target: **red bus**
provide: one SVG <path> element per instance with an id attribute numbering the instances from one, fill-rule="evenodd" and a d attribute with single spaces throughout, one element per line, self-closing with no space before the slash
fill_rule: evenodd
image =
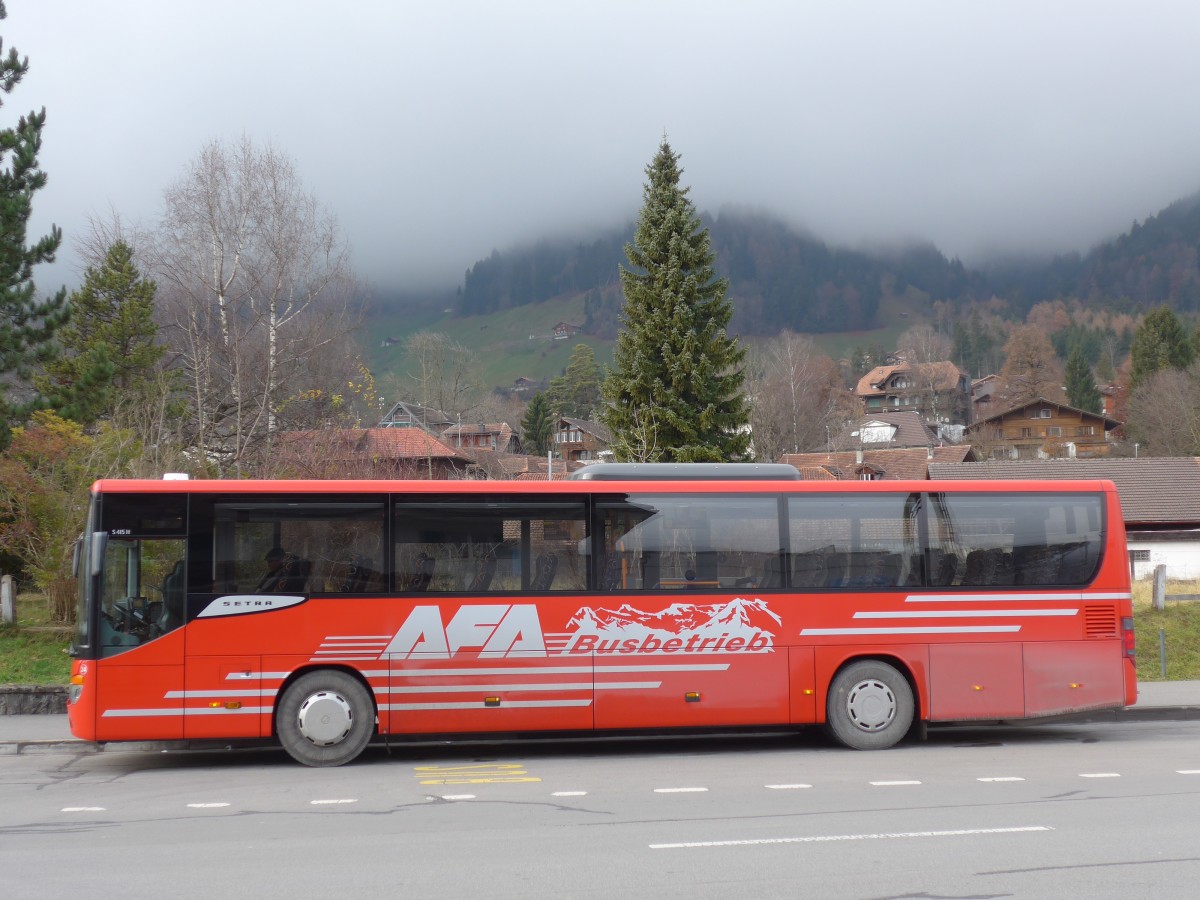
<path id="1" fill-rule="evenodd" d="M 68 711 L 73 734 L 90 741 L 276 739 L 298 761 L 313 766 L 346 764 L 376 736 L 823 725 L 846 747 L 875 750 L 896 744 L 915 723 L 1024 719 L 1129 705 L 1136 699 L 1132 611 L 1123 522 L 1111 482 L 803 482 L 791 467 L 598 465 L 583 470 L 585 478 L 557 482 L 101 480 L 92 488 L 89 522 L 78 552 L 80 593 Z"/>

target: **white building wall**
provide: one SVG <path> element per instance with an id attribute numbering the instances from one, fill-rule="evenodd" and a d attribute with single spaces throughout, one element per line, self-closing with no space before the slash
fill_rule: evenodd
<path id="1" fill-rule="evenodd" d="M 1159 541 L 1144 539 L 1139 540 L 1135 535 L 1127 535 L 1128 550 L 1135 553 L 1132 576 L 1136 580 L 1152 577 L 1156 565 L 1166 565 L 1167 578 L 1177 580 L 1190 580 L 1200 578 L 1200 539 L 1183 541 L 1179 540 Z"/>

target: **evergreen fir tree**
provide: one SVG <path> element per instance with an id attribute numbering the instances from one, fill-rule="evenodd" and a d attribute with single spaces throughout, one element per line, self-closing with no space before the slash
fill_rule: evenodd
<path id="1" fill-rule="evenodd" d="M 522 420 L 522 442 L 525 453 L 535 455 L 544 455 L 549 451 L 552 441 L 554 424 L 552 411 L 544 393 L 540 392 L 532 397 Z"/>
<path id="2" fill-rule="evenodd" d="M 1066 368 L 1066 389 L 1069 403 L 1076 408 L 1097 414 L 1101 413 L 1101 396 L 1096 384 L 1094 375 L 1086 359 L 1082 346 L 1077 343 L 1070 353 Z"/>
<path id="3" fill-rule="evenodd" d="M 547 400 L 552 410 L 563 416 L 588 419 L 592 417 L 600 404 L 601 368 L 596 361 L 594 349 L 585 344 L 578 344 L 574 347 L 564 374 L 551 380 L 547 390 Z"/>
<path id="4" fill-rule="evenodd" d="M 733 309 L 726 297 L 728 281 L 716 277 L 710 239 L 688 197 L 689 187 L 680 187 L 679 157 L 664 138 L 646 173 L 648 178 L 633 242 L 624 248 L 631 268 L 620 267 L 625 304 L 614 352 L 614 367 L 602 385 L 606 405 L 600 417 L 613 433 L 613 450 L 618 459 L 628 461 L 725 461 L 743 458 L 747 452 L 749 411 L 743 392 L 745 349 L 726 333 Z"/>
<path id="5" fill-rule="evenodd" d="M 83 286 L 69 296 L 70 321 L 57 332 L 58 344 L 67 352 L 46 364 L 45 375 L 35 378 L 35 384 L 61 416 L 87 425 L 111 410 L 118 397 L 143 395 L 166 348 L 155 343 L 157 328 L 153 320 L 156 283 L 143 278 L 133 260 L 132 248 L 121 240 L 108 248 L 102 267 L 86 269 Z"/>
<path id="6" fill-rule="evenodd" d="M 1186 369 L 1194 359 L 1194 349 L 1182 323 L 1169 307 L 1163 306 L 1149 312 L 1135 333 L 1130 352 L 1132 361 L 1131 376 L 1131 386 L 1135 388 L 1156 372 L 1169 368 Z"/>
<path id="7" fill-rule="evenodd" d="M 33 195 L 46 184 L 46 175 L 38 167 L 37 154 L 41 145 L 41 132 L 45 119 L 45 108 L 40 112 L 22 116 L 15 127 L 0 129 L 0 376 L 27 377 L 31 364 L 48 359 L 53 352 L 51 340 L 55 331 L 66 318 L 66 288 L 46 300 L 38 301 L 31 268 L 38 263 L 53 261 L 61 240 L 61 230 L 52 226 L 50 234 L 26 247 L 27 228 Z M 0 56 L 0 91 L 8 95 L 28 71 L 28 60 L 20 58 L 15 48 L 10 48 L 8 57 Z M 0 446 L 6 446 L 9 438 L 9 419 L 25 410 L 4 398 L 0 400 Z M 7 17 L 4 3 L 0 0 L 0 21 Z"/>

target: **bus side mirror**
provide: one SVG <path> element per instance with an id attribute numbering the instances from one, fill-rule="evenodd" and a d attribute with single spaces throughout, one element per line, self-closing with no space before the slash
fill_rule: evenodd
<path id="1" fill-rule="evenodd" d="M 95 578 L 101 574 L 107 545 L 108 536 L 107 532 L 94 532 L 92 536 L 91 546 L 90 571 L 90 577 Z"/>

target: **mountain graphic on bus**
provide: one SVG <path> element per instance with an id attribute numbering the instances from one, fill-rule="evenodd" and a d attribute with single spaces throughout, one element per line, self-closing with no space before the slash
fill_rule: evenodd
<path id="1" fill-rule="evenodd" d="M 665 652 L 771 651 L 777 627 L 782 625 L 781 619 L 760 599 L 736 598 L 726 603 L 708 604 L 674 603 L 658 612 L 647 612 L 626 603 L 616 609 L 583 607 L 576 612 L 566 627 L 574 632 L 568 644 L 570 649 L 588 649 L 604 653 L 607 647 L 627 646 L 628 641 L 636 641 L 640 650 L 663 648 Z"/>

